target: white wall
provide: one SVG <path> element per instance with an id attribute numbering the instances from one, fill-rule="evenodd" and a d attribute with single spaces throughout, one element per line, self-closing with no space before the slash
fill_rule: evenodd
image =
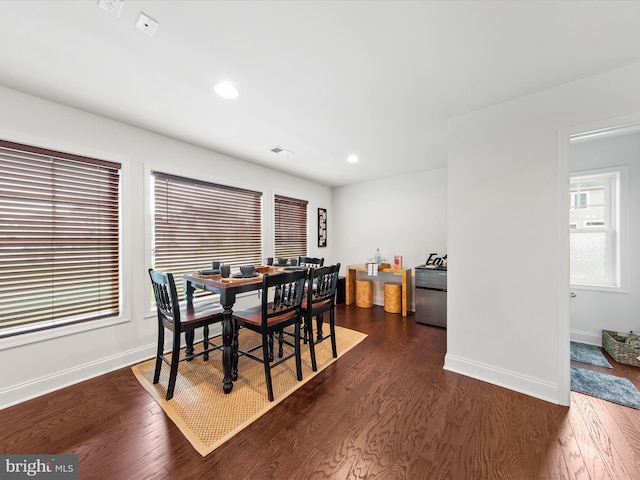
<path id="1" fill-rule="evenodd" d="M 449 123 L 448 216 L 448 341 L 445 368 L 557 403 L 569 403 L 569 347 L 568 212 L 568 134 L 586 130 L 587 125 L 616 124 L 640 111 L 640 63 L 524 97 L 453 119 Z"/>
<path id="2" fill-rule="evenodd" d="M 342 265 L 362 264 L 373 259 L 378 247 L 383 258 L 392 263 L 394 255 L 403 255 L 403 268 L 412 268 L 425 262 L 429 253 L 436 252 L 445 255 L 447 246 L 446 227 L 446 197 L 447 169 L 437 169 L 336 188 L 333 195 L 334 209 L 333 225 L 336 242 L 335 252 Z M 374 304 L 383 305 L 383 282 L 375 282 Z M 379 278 L 398 281 L 397 276 L 381 276 Z"/>
<path id="3" fill-rule="evenodd" d="M 123 164 L 124 241 L 123 246 L 123 322 L 98 329 L 81 331 L 86 325 L 55 330 L 59 337 L 47 339 L 48 333 L 0 340 L 0 408 L 82 380 L 154 356 L 157 328 L 154 314 L 149 308 L 150 287 L 147 271 L 150 265 L 149 233 L 148 170 L 154 169 L 215 182 L 263 191 L 265 232 L 264 255 L 273 253 L 272 196 L 276 193 L 309 200 L 309 222 L 310 256 L 324 256 L 329 264 L 338 261 L 333 253 L 334 238 L 333 209 L 330 188 L 280 173 L 139 129 L 4 88 L 0 88 L 0 138 L 11 141 L 119 162 Z M 316 213 L 318 207 L 328 208 L 328 247 L 319 250 L 316 245 L 317 224 Z M 22 339 L 35 339 L 37 343 L 19 344 Z"/>
<path id="4" fill-rule="evenodd" d="M 570 290 L 577 295 L 570 300 L 571 330 L 571 339 L 601 346 L 602 334 L 603 329 L 621 332 L 640 331 L 640 255 L 637 247 L 640 243 L 640 133 L 618 134 L 572 143 L 570 149 L 570 171 L 573 172 L 625 165 L 629 167 L 628 225 L 627 240 L 628 247 L 627 256 L 622 259 L 628 270 L 628 283 L 625 292 L 615 292 L 597 291 L 575 287 Z"/>

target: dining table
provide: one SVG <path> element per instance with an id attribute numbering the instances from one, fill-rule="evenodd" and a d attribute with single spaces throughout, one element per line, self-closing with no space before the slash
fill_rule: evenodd
<path id="1" fill-rule="evenodd" d="M 200 274 L 196 273 L 186 274 L 183 277 L 187 306 L 192 308 L 194 292 L 198 288 L 218 294 L 220 298 L 220 303 L 223 308 L 222 335 L 222 341 L 223 391 L 227 394 L 233 390 L 233 383 L 238 377 L 238 332 L 237 323 L 233 316 L 233 308 L 238 294 L 262 289 L 263 281 L 263 274 L 275 275 L 284 272 L 286 268 L 271 266 L 257 267 L 255 276 L 238 278 L 231 276 L 224 278 L 219 274 Z"/>

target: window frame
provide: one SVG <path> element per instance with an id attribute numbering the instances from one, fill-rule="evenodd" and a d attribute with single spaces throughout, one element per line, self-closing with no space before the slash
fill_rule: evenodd
<path id="1" fill-rule="evenodd" d="M 609 282 L 577 280 L 571 277 L 571 267 L 569 268 L 570 288 L 577 289 L 621 293 L 627 293 L 628 283 L 628 271 L 626 259 L 628 258 L 628 176 L 628 166 L 624 165 L 590 170 L 571 172 L 569 182 L 571 184 L 599 180 L 605 180 L 604 222 L 606 226 L 607 222 L 612 227 L 605 227 L 594 225 L 587 225 L 583 228 L 572 228 L 569 224 L 569 245 L 571 258 L 571 236 L 601 232 L 607 235 L 608 254 L 613 260 L 607 265 Z M 570 211 L 575 209 L 574 204 L 570 203 Z"/>
<path id="2" fill-rule="evenodd" d="M 220 260 L 234 267 L 250 263 L 256 264 L 261 263 L 264 249 L 263 245 L 264 239 L 264 194 L 261 190 L 244 187 L 239 187 L 223 181 L 212 181 L 202 178 L 196 179 L 192 176 L 173 173 L 170 169 L 145 167 L 145 174 L 149 188 L 148 193 L 145 197 L 149 204 L 149 234 L 148 238 L 149 252 L 149 265 L 153 268 L 157 268 L 156 261 L 155 237 L 156 233 L 155 224 L 156 206 L 155 197 L 155 183 L 157 176 L 166 179 L 172 179 L 183 184 L 190 183 L 201 188 L 248 194 L 257 199 L 257 208 L 253 213 L 258 216 L 258 222 L 251 228 L 256 229 L 257 235 L 254 242 L 257 250 L 240 258 L 236 257 L 221 256 L 215 253 L 207 254 L 207 262 L 184 269 L 169 267 L 164 270 L 171 271 L 178 279 L 176 284 L 180 298 L 183 298 L 181 277 L 182 273 L 192 272 L 202 269 L 210 268 L 209 261 L 214 260 Z M 218 297 L 210 292 L 196 290 L 196 297 L 209 296 Z M 150 295 L 151 305 L 153 305 L 153 300 Z M 227 204 L 221 204 L 223 209 Z M 235 217 L 237 214 L 227 214 Z M 165 267 L 160 266 L 160 271 Z"/>
<path id="3" fill-rule="evenodd" d="M 273 249 L 275 258 L 295 258 L 308 256 L 309 245 L 308 241 L 309 237 L 309 224 L 308 220 L 309 214 L 309 201 L 285 195 L 277 194 L 273 194 Z M 286 216 L 283 227 L 288 229 L 287 238 L 292 238 L 290 229 L 297 230 L 293 243 L 290 239 L 290 245 L 279 244 L 278 239 L 282 234 L 279 230 L 279 225 L 280 219 L 282 213 Z M 292 221 L 297 221 L 296 225 L 292 225 Z M 287 209 L 281 212 L 281 208 Z M 299 228 L 301 224 L 304 228 Z M 303 216 L 300 212 L 304 212 Z"/>
<path id="4" fill-rule="evenodd" d="M 129 167 L 125 160 L 114 158 L 106 158 L 104 151 L 94 152 L 71 153 L 64 148 L 53 146 L 43 147 L 4 140 L 0 140 L 3 147 L 12 146 L 27 153 L 56 157 L 65 160 L 74 160 L 85 161 L 90 164 L 117 165 L 119 170 L 118 215 L 118 265 L 117 276 L 119 285 L 118 304 L 118 313 L 113 315 L 83 320 L 56 320 L 47 326 L 41 325 L 36 328 L 19 328 L 7 335 L 0 336 L 0 350 L 8 349 L 77 334 L 129 322 L 129 308 L 126 300 L 130 285 L 129 272 L 125 269 L 129 256 L 123 247 L 128 243 L 129 233 L 127 226 L 130 215 L 122 206 L 127 203 L 128 197 Z"/>

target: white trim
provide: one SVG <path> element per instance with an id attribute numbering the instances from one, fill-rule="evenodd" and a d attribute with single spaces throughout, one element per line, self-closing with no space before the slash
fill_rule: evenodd
<path id="1" fill-rule="evenodd" d="M 121 316 L 95 320 L 89 320 L 75 324 L 58 326 L 46 329 L 22 333 L 0 339 L 0 350 L 3 350 L 29 344 L 37 343 L 52 339 L 76 334 L 87 331 L 90 331 L 123 323 L 130 322 L 129 318 Z"/>
<path id="2" fill-rule="evenodd" d="M 42 377 L 20 384 L 16 384 L 0 390 L 0 409 L 8 407 L 25 401 L 110 372 L 154 357 L 156 348 L 156 344 L 151 344 L 124 352 L 92 362 L 86 363 Z"/>
<path id="3" fill-rule="evenodd" d="M 594 332 L 575 330 L 571 329 L 570 337 L 572 342 L 573 341 L 602 347 L 602 332 Z"/>
<path id="4" fill-rule="evenodd" d="M 557 274 L 559 287 L 557 316 L 558 320 L 556 333 L 558 342 L 557 351 L 558 378 L 557 389 L 557 403 L 561 405 L 570 405 L 570 301 L 570 266 L 569 262 L 570 250 L 570 229 L 566 227 L 569 225 L 569 198 L 566 194 L 569 183 L 569 164 L 570 136 L 568 131 L 561 129 L 558 133 L 558 160 L 557 164 L 558 186 L 557 197 L 558 207 L 557 228 L 558 234 L 557 243 L 559 263 Z"/>
<path id="5" fill-rule="evenodd" d="M 565 404 L 560 401 L 559 386 L 548 382 L 545 382 L 535 378 L 522 375 L 516 373 L 480 363 L 450 354 L 446 354 L 445 359 L 444 369 L 456 373 L 480 380 L 512 390 L 550 402 Z"/>

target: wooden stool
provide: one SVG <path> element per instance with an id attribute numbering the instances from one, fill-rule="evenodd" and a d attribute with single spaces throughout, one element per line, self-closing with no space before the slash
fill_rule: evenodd
<path id="1" fill-rule="evenodd" d="M 373 282 L 369 280 L 356 279 L 356 306 L 363 308 L 371 308 L 373 305 Z"/>
<path id="2" fill-rule="evenodd" d="M 390 313 L 401 313 L 402 309 L 402 284 L 397 282 L 386 282 L 384 285 L 384 311 Z"/>

